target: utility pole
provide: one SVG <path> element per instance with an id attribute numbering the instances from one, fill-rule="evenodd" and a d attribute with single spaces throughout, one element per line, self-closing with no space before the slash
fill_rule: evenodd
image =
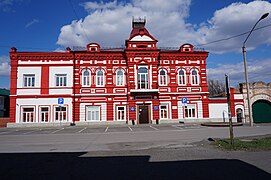
<path id="1" fill-rule="evenodd" d="M 234 143 L 233 127 L 232 122 L 232 116 L 231 107 L 230 98 L 229 83 L 229 79 L 227 74 L 225 74 L 226 86 L 227 97 L 228 109 L 229 124 L 230 136 L 230 141 L 232 146 Z"/>

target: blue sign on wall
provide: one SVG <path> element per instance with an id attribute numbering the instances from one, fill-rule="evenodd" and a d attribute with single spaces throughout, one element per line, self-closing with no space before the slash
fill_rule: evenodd
<path id="1" fill-rule="evenodd" d="M 185 104 L 186 104 L 188 99 L 185 97 L 183 98 L 182 99 L 182 103 Z"/>
<path id="2" fill-rule="evenodd" d="M 159 109 L 158 106 L 154 106 L 154 110 L 158 110 Z"/>
<path id="3" fill-rule="evenodd" d="M 134 107 L 130 107 L 130 111 L 135 111 L 135 108 Z"/>
<path id="4" fill-rule="evenodd" d="M 64 104 L 64 98 L 58 98 L 58 104 L 62 104 L 60 105 Z"/>

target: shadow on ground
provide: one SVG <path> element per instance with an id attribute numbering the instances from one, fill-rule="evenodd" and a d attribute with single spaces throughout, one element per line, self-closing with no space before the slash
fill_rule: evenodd
<path id="1" fill-rule="evenodd" d="M 230 180 L 237 179 L 262 179 L 260 180 L 271 179 L 271 175 L 268 173 L 254 166 L 239 160 L 218 159 L 208 160 L 175 161 L 161 162 L 149 162 L 150 156 L 127 156 L 105 157 L 81 157 L 86 153 L 8 153 L 4 154 L 0 154 L 0 173 L 1 179 L 73 179 L 126 179 L 124 180 L 138 179 L 209 179 L 207 180 L 216 179 Z"/>

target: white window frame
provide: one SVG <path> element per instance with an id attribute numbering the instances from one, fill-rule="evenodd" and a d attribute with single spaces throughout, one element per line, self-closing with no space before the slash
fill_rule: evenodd
<path id="1" fill-rule="evenodd" d="M 102 69 L 98 69 L 96 72 L 96 86 L 99 87 L 103 87 L 105 84 L 105 74 L 103 70 Z M 100 72 L 104 73 L 102 75 L 102 76 L 97 74 Z"/>
<path id="2" fill-rule="evenodd" d="M 24 123 L 31 123 L 35 122 L 35 107 L 31 106 L 24 106 L 23 108 L 22 106 L 21 117 L 21 122 Z M 25 111 L 23 110 L 27 108 L 31 108 L 34 110 L 32 111 Z M 24 119 L 24 114 L 25 116 L 26 119 Z"/>
<path id="3" fill-rule="evenodd" d="M 40 122 L 42 123 L 46 123 L 50 122 L 50 107 L 48 106 L 40 106 Z M 47 121 L 44 121 L 42 120 L 43 118 L 46 119 L 46 112 L 47 114 L 47 119 L 48 117 Z M 48 111 L 43 111 L 42 108 L 48 108 Z"/>
<path id="4" fill-rule="evenodd" d="M 190 72 L 191 78 L 191 85 L 199 85 L 199 74 L 198 70 L 194 69 L 193 68 Z M 194 70 L 196 73 L 196 75 L 191 74 L 193 73 Z"/>
<path id="5" fill-rule="evenodd" d="M 67 74 L 55 74 L 55 86 L 58 87 L 66 87 L 67 85 Z"/>
<path id="6" fill-rule="evenodd" d="M 196 104 L 189 104 L 186 106 L 184 106 L 184 118 L 190 119 L 194 119 L 197 118 L 197 113 Z"/>
<path id="7" fill-rule="evenodd" d="M 35 87 L 35 74 L 23 74 L 23 87 L 27 87 L 27 88 L 31 87 Z"/>
<path id="8" fill-rule="evenodd" d="M 54 116 L 55 114 L 54 118 L 55 122 L 66 122 L 68 118 L 66 117 L 68 116 L 67 111 L 67 107 L 65 106 L 55 106 L 54 109 Z M 60 108 L 60 111 L 57 110 L 57 108 Z M 65 108 L 65 111 L 61 110 L 64 108 Z"/>
<path id="9" fill-rule="evenodd" d="M 169 119 L 169 115 L 168 104 L 161 104 L 160 107 L 160 112 L 159 110 L 160 114 L 160 119 Z M 164 108 L 165 105 L 166 108 Z"/>
<path id="10" fill-rule="evenodd" d="M 124 71 L 122 69 L 118 69 L 116 72 L 116 86 L 124 86 Z M 121 75 L 117 74 L 120 72 L 123 74 Z"/>
<path id="11" fill-rule="evenodd" d="M 116 112 L 117 113 L 116 116 L 117 121 L 125 121 L 126 119 L 126 106 L 117 106 L 116 109 L 117 109 Z M 120 110 L 119 108 L 124 108 Z M 123 115 L 123 119 L 121 118 Z"/>
<path id="12" fill-rule="evenodd" d="M 159 82 L 159 85 L 162 86 L 167 86 L 167 71 L 165 69 L 161 69 L 159 72 L 159 78 L 158 76 L 159 80 L 158 78 Z M 165 75 L 161 75 L 162 70 L 163 71 L 165 72 Z"/>
<path id="13" fill-rule="evenodd" d="M 86 106 L 86 121 L 100 121 L 101 119 L 101 107 L 99 106 Z M 89 113 L 91 113 L 91 115 L 89 116 Z M 91 117 L 89 120 L 88 116 L 89 117 Z"/>
<path id="14" fill-rule="evenodd" d="M 138 79 L 137 80 L 137 89 L 149 89 L 149 71 L 147 66 L 139 66 L 138 69 L 138 74 L 136 75 Z M 139 70 L 141 68 L 145 68 L 147 69 L 147 73 L 140 73 Z M 141 76 L 146 80 L 148 80 L 143 83 L 141 81 Z M 144 86 L 144 87 L 142 86 L 143 84 Z"/>
<path id="15" fill-rule="evenodd" d="M 85 87 L 89 87 L 91 84 L 91 73 L 88 69 L 84 69 L 82 72 L 82 80 L 81 78 L 82 82 L 82 86 Z M 89 74 L 90 75 L 85 75 L 85 72 L 88 72 Z"/>
<path id="16" fill-rule="evenodd" d="M 178 72 L 178 85 L 186 85 L 186 71 L 184 69 L 180 69 Z M 181 70 L 184 74 L 182 75 L 180 75 Z M 180 80 L 182 80 L 182 81 L 180 84 Z"/>

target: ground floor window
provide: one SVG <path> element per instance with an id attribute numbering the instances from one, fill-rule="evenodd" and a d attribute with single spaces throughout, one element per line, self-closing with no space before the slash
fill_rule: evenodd
<path id="1" fill-rule="evenodd" d="M 117 109 L 117 120 L 125 120 L 125 106 L 118 106 Z"/>
<path id="2" fill-rule="evenodd" d="M 87 111 L 86 114 L 86 120 L 89 121 L 99 121 L 100 119 L 100 106 L 87 106 L 86 111 Z"/>
<path id="3" fill-rule="evenodd" d="M 168 119 L 168 105 L 167 104 L 164 104 L 160 105 L 160 119 Z"/>
<path id="4" fill-rule="evenodd" d="M 57 106 L 59 107 L 55 107 L 55 120 L 58 121 L 67 121 L 67 107 L 61 106 Z"/>
<path id="5" fill-rule="evenodd" d="M 34 122 L 34 107 L 23 107 L 22 110 L 22 122 Z"/>
<path id="6" fill-rule="evenodd" d="M 40 121 L 43 122 L 49 122 L 49 107 L 40 107 L 40 119 L 41 117 Z"/>
<path id="7" fill-rule="evenodd" d="M 196 116 L 196 107 L 193 103 L 192 105 L 188 105 L 184 107 L 184 112 L 185 118 L 195 118 Z"/>

